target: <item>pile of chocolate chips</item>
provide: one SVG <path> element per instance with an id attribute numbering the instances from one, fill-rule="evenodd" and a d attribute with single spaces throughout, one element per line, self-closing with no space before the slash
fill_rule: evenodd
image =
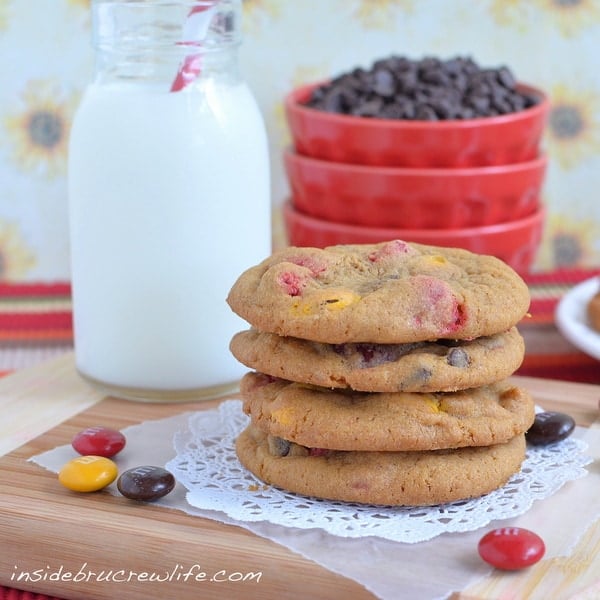
<path id="1" fill-rule="evenodd" d="M 374 62 L 370 69 L 357 68 L 350 72 L 341 75 L 314 90 L 306 105 L 321 111 L 373 118 L 434 121 L 439 120 L 468 119 L 515 113 L 539 103 L 539 98 L 516 89 L 516 81 L 510 69 L 505 66 L 497 68 L 482 68 L 469 57 L 457 57 L 446 60 L 430 57 L 414 60 L 404 57 L 393 56 Z"/>

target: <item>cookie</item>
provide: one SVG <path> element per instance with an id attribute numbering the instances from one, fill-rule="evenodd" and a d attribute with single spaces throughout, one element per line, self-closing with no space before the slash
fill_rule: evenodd
<path id="1" fill-rule="evenodd" d="M 240 389 L 244 409 L 257 427 L 270 434 L 304 446 L 349 451 L 408 451 L 441 449 L 502 443 L 525 431 L 532 425 L 535 415 L 534 402 L 527 392 L 506 382 L 450 393 L 373 393 L 330 390 L 271 378 L 262 374 L 248 373 L 242 378 Z"/>
<path id="2" fill-rule="evenodd" d="M 411 392 L 454 391 L 499 381 L 509 376 L 519 368 L 524 356 L 524 340 L 514 326 L 508 332 L 466 341 L 439 340 L 435 342 L 417 342 L 402 344 L 384 344 L 362 343 L 328 344 L 262 332 L 254 329 L 237 333 L 230 342 L 230 350 L 237 360 L 252 369 L 279 378 L 331 388 L 348 388 L 361 391 L 382 392 L 406 391 Z"/>
<path id="3" fill-rule="evenodd" d="M 592 296 L 587 305 L 587 314 L 591 327 L 595 330 L 600 332 L 600 291 Z"/>
<path id="4" fill-rule="evenodd" d="M 527 285 L 510 267 L 495 257 L 475 254 L 462 249 L 433 247 L 396 240 L 379 244 L 334 246 L 323 249 L 290 247 L 280 251 L 240 275 L 226 299 L 233 311 L 261 331 L 327 343 L 367 342 L 376 343 L 402 343 L 443 339 L 471 339 L 506 331 L 518 322 L 527 312 L 530 299 Z"/>
<path id="5" fill-rule="evenodd" d="M 236 452 L 241 463 L 260 480 L 291 492 L 331 500 L 382 505 L 432 505 L 478 497 L 503 486 L 514 473 L 518 472 L 525 457 L 525 435 L 518 435 L 507 443 L 488 446 L 424 452 L 330 452 L 318 455 L 301 455 L 275 456 L 270 452 L 266 433 L 250 424 L 236 439 Z"/>

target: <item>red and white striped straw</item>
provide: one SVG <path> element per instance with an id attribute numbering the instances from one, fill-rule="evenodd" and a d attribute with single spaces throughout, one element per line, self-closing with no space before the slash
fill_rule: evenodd
<path id="1" fill-rule="evenodd" d="M 210 15 L 209 11 L 217 4 L 217 0 L 215 2 L 207 3 L 193 7 L 190 11 L 183 27 L 183 40 L 182 45 L 195 45 L 191 40 L 201 40 L 205 38 L 210 22 Z M 202 63 L 202 58 L 200 54 L 191 54 L 185 57 L 172 83 L 170 90 L 172 92 L 176 92 L 183 89 L 197 78 L 201 71 Z"/>

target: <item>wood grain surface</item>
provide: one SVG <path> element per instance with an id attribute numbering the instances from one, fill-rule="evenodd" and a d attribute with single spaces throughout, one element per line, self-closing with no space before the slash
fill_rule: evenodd
<path id="1" fill-rule="evenodd" d="M 78 384 L 84 397 L 83 410 L 0 459 L 0 584 L 71 599 L 204 598 L 310 599 L 373 598 L 360 584 L 335 574 L 277 544 L 242 529 L 148 504 L 140 504 L 103 492 L 87 495 L 76 494 L 59 486 L 54 475 L 27 461 L 30 456 L 69 442 L 75 433 L 93 423 L 108 422 L 119 428 L 185 411 L 214 408 L 219 400 L 197 404 L 141 404 L 105 398 L 90 399 L 90 391 L 83 382 L 76 384 L 70 375 L 54 378 L 50 385 L 44 369 L 55 372 L 50 364 L 18 379 L 19 401 L 25 403 L 31 398 L 75 393 Z M 581 592 L 583 585 L 593 592 L 600 575 L 600 523 L 596 523 L 586 534 L 571 556 L 550 565 L 540 563 L 517 576 L 523 580 L 522 589 L 535 585 L 538 590 L 548 589 L 547 598 L 554 598 L 552 590 L 560 589 L 567 593 Z M 526 378 L 514 378 L 532 392 L 537 402 L 546 408 L 569 411 L 580 425 L 590 426 L 597 420 L 600 387 Z M 96 581 L 15 581 L 19 572 L 43 569 L 49 563 L 75 573 L 83 566 L 94 573 L 118 569 L 135 572 L 173 573 L 171 580 L 164 582 L 137 581 L 133 584 Z M 498 574 L 469 589 L 457 593 L 452 597 L 467 599 L 526 598 L 514 593 L 515 576 Z M 196 563 L 209 577 L 220 571 L 237 578 L 248 574 L 248 581 L 226 582 L 194 581 L 197 571 L 184 582 L 185 571 Z M 0 382 L 0 407 L 10 405 L 15 393 L 15 381 Z M 262 573 L 259 582 L 251 578 L 252 573 Z M 578 573 L 573 572 L 573 564 L 578 564 Z"/>

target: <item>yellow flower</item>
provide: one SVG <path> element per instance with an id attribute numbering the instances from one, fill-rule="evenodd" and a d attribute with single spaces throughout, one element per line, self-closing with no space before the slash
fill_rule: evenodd
<path id="1" fill-rule="evenodd" d="M 251 13 L 257 11 L 263 11 L 275 15 L 279 13 L 280 6 L 280 2 L 277 0 L 243 0 L 243 6 L 244 12 Z"/>
<path id="2" fill-rule="evenodd" d="M 547 269 L 582 267 L 590 266 L 594 259 L 594 242 L 600 235 L 600 226 L 589 219 L 582 219 L 576 220 L 564 213 L 557 213 L 549 215 L 545 226 L 544 240 L 538 261 L 542 268 Z"/>
<path id="3" fill-rule="evenodd" d="M 15 224 L 9 223 L 4 221 L 0 221 L 0 280 L 6 281 L 11 280 L 18 280 L 31 268 L 35 265 L 35 258 L 33 254 L 24 242 L 19 230 Z"/>
<path id="4" fill-rule="evenodd" d="M 9 16 L 8 8 L 10 0 L 0 0 L 0 31 L 6 29 L 8 24 Z"/>
<path id="5" fill-rule="evenodd" d="M 543 10 L 551 21 L 561 32 L 566 37 L 573 37 L 581 30 L 595 23 L 600 23 L 600 7 L 597 0 L 534 0 L 537 5 Z"/>
<path id="6" fill-rule="evenodd" d="M 27 85 L 21 96 L 23 107 L 19 112 L 7 115 L 4 122 L 8 135 L 8 140 L 12 147 L 11 159 L 23 170 L 37 173 L 51 178 L 64 173 L 66 169 L 66 163 L 70 122 L 76 103 L 76 96 L 65 98 L 61 96 L 56 82 L 45 80 L 32 80 Z"/>
<path id="7" fill-rule="evenodd" d="M 68 0 L 69 3 L 76 7 L 80 7 L 86 9 L 86 10 L 90 10 L 91 6 L 91 0 Z"/>
<path id="8" fill-rule="evenodd" d="M 559 84 L 551 93 L 551 107 L 546 134 L 549 154 L 557 159 L 561 166 L 566 169 L 571 168 L 588 156 L 600 152 L 600 123 L 595 116 L 600 109 L 600 96 L 590 91 L 578 91 Z"/>
<path id="9" fill-rule="evenodd" d="M 265 17 L 278 17 L 280 13 L 282 3 L 278 0 L 244 0 L 243 5 L 244 18 L 243 19 L 243 29 L 247 32 L 254 32 L 260 29 L 260 25 L 264 21 Z"/>
<path id="10" fill-rule="evenodd" d="M 491 6 L 491 13 L 498 23 L 505 25 L 511 25 L 523 30 L 545 22 L 552 24 L 566 37 L 572 37 L 585 28 L 600 22 L 600 7 L 597 0 L 493 0 Z"/>
<path id="11" fill-rule="evenodd" d="M 394 27 L 394 15 L 395 11 L 399 10 L 405 13 L 409 13 L 413 12 L 414 6 L 413 0 L 359 0 L 359 5 L 354 13 L 354 15 L 361 24 L 366 28 L 379 29 L 388 29 Z"/>

